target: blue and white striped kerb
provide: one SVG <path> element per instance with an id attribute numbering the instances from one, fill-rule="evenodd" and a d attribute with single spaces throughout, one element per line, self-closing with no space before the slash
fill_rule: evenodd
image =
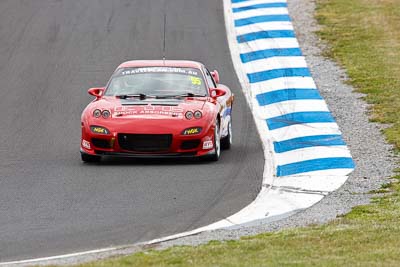
<path id="1" fill-rule="evenodd" d="M 288 11 L 286 1 L 278 0 L 232 0 L 232 13 L 235 33 L 241 61 L 248 80 L 252 105 L 256 119 L 261 119 L 266 129 L 260 133 L 266 133 L 272 143 L 274 162 L 274 167 L 277 177 L 300 175 L 347 176 L 354 168 L 354 163 L 336 122 L 319 92 L 314 82 L 298 44 Z"/>

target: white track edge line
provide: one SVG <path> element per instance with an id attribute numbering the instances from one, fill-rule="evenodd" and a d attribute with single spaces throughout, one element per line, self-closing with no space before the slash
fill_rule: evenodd
<path id="1" fill-rule="evenodd" d="M 91 254 L 95 254 L 104 252 L 108 252 L 119 249 L 124 248 L 122 247 L 109 247 L 111 248 L 106 248 L 81 252 L 72 253 L 68 254 L 54 256 L 38 258 L 22 260 L 18 261 L 0 262 L 0 266 L 4 265 L 21 264 L 31 263 L 54 260 L 80 256 Z"/>

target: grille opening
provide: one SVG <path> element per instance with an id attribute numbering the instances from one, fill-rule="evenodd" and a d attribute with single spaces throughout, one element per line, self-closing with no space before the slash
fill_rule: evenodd
<path id="1" fill-rule="evenodd" d="M 119 144 L 122 149 L 130 151 L 143 152 L 167 152 L 170 148 L 172 141 L 172 134 L 125 134 L 121 133 L 123 134 L 118 134 L 118 140 Z"/>
<path id="2" fill-rule="evenodd" d="M 93 138 L 92 139 L 92 143 L 95 147 L 107 149 L 113 148 L 112 147 L 110 140 L 105 139 Z"/>
<path id="3" fill-rule="evenodd" d="M 190 149 L 194 149 L 198 147 L 200 143 L 200 140 L 196 139 L 197 140 L 192 140 L 182 141 L 181 145 L 181 149 L 187 150 Z"/>

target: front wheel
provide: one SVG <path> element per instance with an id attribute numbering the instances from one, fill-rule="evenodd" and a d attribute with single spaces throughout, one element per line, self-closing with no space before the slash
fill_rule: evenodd
<path id="1" fill-rule="evenodd" d="M 228 132 L 227 136 L 221 139 L 221 148 L 226 150 L 230 149 L 233 142 L 232 135 L 232 119 L 230 119 L 228 126 Z"/>
<path id="2" fill-rule="evenodd" d="M 90 155 L 85 153 L 81 153 L 81 158 L 83 162 L 90 163 L 95 163 L 100 161 L 101 160 L 101 156 L 94 155 Z"/>
<path id="3" fill-rule="evenodd" d="M 206 160 L 213 161 L 218 161 L 220 157 L 221 152 L 221 148 L 220 131 L 220 125 L 218 120 L 216 120 L 216 124 L 214 130 L 214 138 L 213 142 L 214 148 L 214 153 L 205 157 Z"/>

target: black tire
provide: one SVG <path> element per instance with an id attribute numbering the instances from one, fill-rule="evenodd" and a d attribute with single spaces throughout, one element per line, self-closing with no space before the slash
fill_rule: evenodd
<path id="1" fill-rule="evenodd" d="M 94 155 L 90 155 L 85 153 L 81 153 L 81 158 L 83 162 L 89 163 L 93 163 L 100 162 L 101 158 L 101 156 Z"/>
<path id="2" fill-rule="evenodd" d="M 226 150 L 230 149 L 233 142 L 232 135 L 232 119 L 230 119 L 228 126 L 228 135 L 225 137 L 221 139 L 221 148 L 225 150 Z"/>
<path id="3" fill-rule="evenodd" d="M 214 131 L 214 149 L 216 151 L 212 154 L 205 157 L 206 160 L 211 161 L 218 161 L 220 157 L 221 151 L 220 129 L 220 125 L 218 120 L 216 120 L 216 125 Z"/>

